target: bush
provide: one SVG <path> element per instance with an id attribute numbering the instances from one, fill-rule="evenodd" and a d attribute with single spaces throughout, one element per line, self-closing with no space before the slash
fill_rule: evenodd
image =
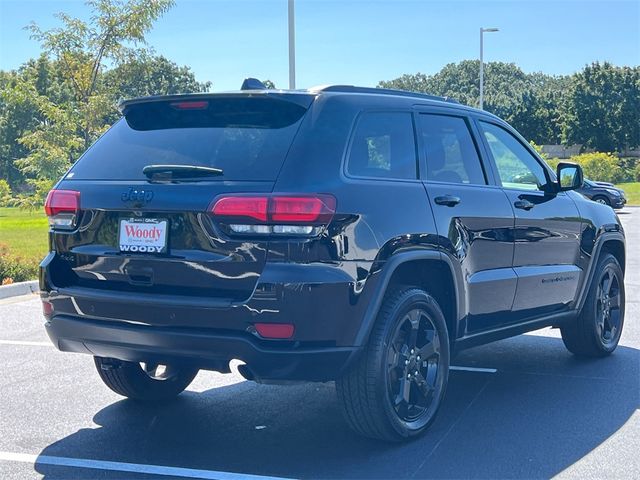
<path id="1" fill-rule="evenodd" d="M 8 183 L 5 179 L 0 179 L 0 207 L 4 207 L 8 206 L 11 199 L 11 191 L 10 187 Z"/>
<path id="2" fill-rule="evenodd" d="M 580 164 L 584 172 L 584 176 L 589 179 L 596 181 L 602 181 L 614 183 L 619 183 L 625 180 L 625 174 L 624 170 L 620 165 L 619 158 L 610 153 L 598 152 L 577 155 L 570 158 L 570 161 Z"/>
<path id="3" fill-rule="evenodd" d="M 0 244 L 0 284 L 9 284 L 14 282 L 18 282 L 37 279 L 38 277 L 38 270 L 39 260 L 34 258 L 28 259 L 12 256 L 9 251 L 9 249 L 6 245 Z"/>

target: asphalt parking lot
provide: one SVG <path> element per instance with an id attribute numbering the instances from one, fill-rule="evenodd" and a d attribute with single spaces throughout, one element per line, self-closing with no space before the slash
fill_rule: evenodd
<path id="1" fill-rule="evenodd" d="M 89 356 L 58 353 L 49 343 L 42 325 L 39 299 L 35 296 L 0 300 L 0 479 L 55 478 L 201 478 L 234 479 L 250 475 L 292 478 L 540 478 L 556 476 L 570 478 L 640 478 L 640 208 L 628 208 L 619 214 L 627 232 L 626 321 L 621 343 L 614 355 L 602 360 L 577 360 L 566 351 L 556 330 L 547 329 L 463 352 L 455 359 L 445 403 L 437 421 L 426 436 L 405 445 L 387 445 L 361 438 L 351 432 L 341 416 L 333 384 L 270 386 L 244 381 L 240 376 L 201 372 L 189 389 L 174 402 L 162 407 L 144 407 L 116 396 L 101 383 Z"/>

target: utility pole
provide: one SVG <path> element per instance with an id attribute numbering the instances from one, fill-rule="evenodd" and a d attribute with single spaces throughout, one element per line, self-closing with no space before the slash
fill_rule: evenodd
<path id="1" fill-rule="evenodd" d="M 289 52 L 289 89 L 296 89 L 295 82 L 295 23 L 294 0 L 288 0 L 288 30 Z"/>
<path id="2" fill-rule="evenodd" d="M 484 74 L 483 49 L 483 34 L 486 32 L 497 32 L 500 30 L 497 28 L 480 28 L 480 66 L 479 81 L 480 79 L 479 88 L 479 108 L 483 110 L 483 106 Z"/>

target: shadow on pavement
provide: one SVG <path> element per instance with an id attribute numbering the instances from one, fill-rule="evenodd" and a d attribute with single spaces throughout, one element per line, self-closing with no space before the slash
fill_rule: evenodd
<path id="1" fill-rule="evenodd" d="M 268 386 L 244 382 L 199 393 L 187 392 L 171 403 L 160 407 L 145 407 L 127 400 L 118 401 L 98 412 L 94 418 L 97 428 L 81 430 L 48 446 L 41 454 L 266 475 L 309 478 L 415 478 L 505 477 L 516 478 L 549 477 L 562 471 L 596 448 L 623 426 L 639 405 L 640 388 L 639 351 L 622 346 L 609 358 L 591 361 L 578 360 L 566 352 L 558 338 L 526 335 L 464 352 L 456 358 L 455 364 L 498 368 L 497 374 L 453 371 L 443 409 L 431 430 L 422 438 L 404 445 L 389 445 L 361 438 L 351 432 L 342 419 L 333 384 L 315 384 L 291 386 Z M 49 478 L 67 478 L 60 468 L 37 464 L 35 470 Z"/>

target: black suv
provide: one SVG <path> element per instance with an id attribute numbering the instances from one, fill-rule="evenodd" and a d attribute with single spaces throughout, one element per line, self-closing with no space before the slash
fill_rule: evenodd
<path id="1" fill-rule="evenodd" d="M 580 193 L 591 200 L 599 203 L 610 206 L 615 209 L 620 209 L 624 207 L 627 202 L 626 196 L 624 191 L 607 182 L 596 182 L 588 179 L 584 179 L 582 187 L 576 190 Z"/>
<path id="2" fill-rule="evenodd" d="M 152 97 L 123 102 L 123 117 L 79 159 L 47 197 L 46 210 L 50 223 L 50 252 L 41 264 L 40 283 L 47 332 L 59 350 L 92 354 L 100 377 L 116 393 L 142 401 L 167 400 L 186 388 L 200 369 L 229 372 L 229 361 L 239 358 L 241 375 L 258 382 L 335 381 L 348 424 L 365 436 L 397 441 L 420 434 L 433 422 L 446 390 L 451 355 L 462 349 L 548 326 L 560 327 L 565 346 L 576 355 L 606 356 L 616 348 L 623 327 L 625 243 L 622 227 L 613 211 L 572 191 L 582 184 L 582 172 L 577 165 L 560 164 L 555 174 L 508 124 L 492 115 L 443 98 L 400 91 L 342 86 L 332 86 L 304 91 L 251 90 L 229 93 Z"/>

